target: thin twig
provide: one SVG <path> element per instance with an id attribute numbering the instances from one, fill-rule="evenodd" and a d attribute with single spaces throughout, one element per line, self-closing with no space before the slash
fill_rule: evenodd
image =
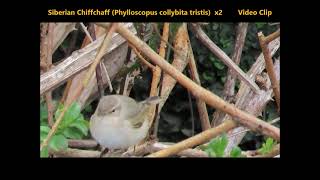
<path id="1" fill-rule="evenodd" d="M 153 96 L 158 96 L 159 94 L 159 85 L 161 77 L 161 69 L 159 66 L 155 66 L 155 67 L 153 70 L 152 80 L 151 85 L 150 93 L 150 97 Z M 165 57 L 166 51 L 166 42 L 168 41 L 169 35 L 169 29 L 170 23 L 164 23 L 163 27 L 162 38 L 165 41 L 161 41 L 159 51 L 159 57 L 160 55 L 163 59 Z M 154 137 L 158 137 L 157 136 L 159 121 L 160 118 L 158 117 L 159 109 L 157 104 L 151 111 L 150 118 L 153 119 L 155 118 L 154 122 L 154 126 L 153 133 Z"/>
<path id="2" fill-rule="evenodd" d="M 105 64 L 103 63 L 101 63 L 101 67 L 106 76 L 109 89 L 110 93 L 111 92 L 113 91 L 113 87 L 111 81 L 111 79 L 106 68 Z"/>
<path id="3" fill-rule="evenodd" d="M 211 128 L 211 127 L 205 102 L 198 98 L 196 98 L 196 102 L 198 110 L 200 121 L 201 123 L 202 131 L 206 130 Z M 199 76 L 197 69 L 196 62 L 194 58 L 193 50 L 192 49 L 191 44 L 189 44 L 189 49 L 190 53 L 189 58 L 189 69 L 192 80 L 200 86 L 201 86 L 201 84 Z"/>
<path id="4" fill-rule="evenodd" d="M 126 152 L 122 154 L 122 157 L 142 156 L 146 154 L 152 153 L 158 151 L 171 147 L 174 143 L 159 142 L 149 143 L 151 142 L 147 142 L 143 144 L 138 146 L 134 149 L 130 149 Z M 177 154 L 178 156 L 187 157 L 208 157 L 207 153 L 206 153 L 203 151 L 195 149 L 185 149 Z"/>
<path id="5" fill-rule="evenodd" d="M 202 132 L 194 136 L 184 140 L 171 146 L 166 149 L 161 150 L 155 153 L 149 155 L 146 157 L 165 157 L 177 154 L 183 150 L 208 142 L 211 139 L 219 135 L 224 132 L 226 132 L 230 130 L 236 126 L 236 122 L 230 120 L 224 122 L 218 126 Z"/>
<path id="6" fill-rule="evenodd" d="M 93 73 L 94 73 L 97 66 L 101 60 L 101 59 L 104 55 L 109 44 L 110 43 L 113 32 L 115 31 L 117 27 L 117 23 L 113 23 L 110 28 L 100 48 L 98 53 L 97 54 L 95 59 L 87 72 L 83 82 L 84 87 L 86 87 Z"/>
<path id="7" fill-rule="evenodd" d="M 278 30 L 271 34 L 266 37 L 265 37 L 264 41 L 266 42 L 264 43 L 268 43 L 272 41 L 278 37 L 280 36 L 280 29 L 278 29 Z"/>
<path id="8" fill-rule="evenodd" d="M 255 93 L 259 93 L 259 89 L 260 90 L 256 83 L 241 70 L 228 56 L 224 51 L 223 51 L 211 40 L 210 39 L 201 28 L 200 26 L 196 24 L 192 24 L 192 29 L 198 39 L 213 53 L 223 62 L 226 66 L 234 71 L 234 74 L 238 76 L 240 80 L 244 81 Z"/>
<path id="9" fill-rule="evenodd" d="M 47 59 L 46 60 L 47 68 L 46 66 L 46 71 L 48 71 L 49 70 L 51 65 L 52 65 L 52 56 L 53 52 L 52 51 L 53 43 L 54 23 L 48 23 L 48 31 L 47 35 L 45 39 L 46 39 L 46 44 L 47 46 L 46 51 L 47 49 L 46 55 Z M 50 127 L 52 127 L 54 122 L 53 121 L 53 114 L 54 108 L 52 100 L 52 91 L 48 91 L 45 96 L 46 98 L 47 107 L 48 113 L 48 123 Z"/>
<path id="10" fill-rule="evenodd" d="M 146 43 L 141 40 L 125 27 L 121 25 L 117 28 L 117 32 L 126 39 L 132 44 L 149 58 L 152 62 L 156 64 L 164 71 L 179 82 L 183 86 L 192 92 L 195 97 L 199 98 L 205 102 L 212 107 L 216 108 L 225 112 L 229 114 L 234 117 L 234 120 L 248 127 L 254 131 L 260 132 L 275 139 L 275 140 L 280 141 L 280 129 L 271 125 L 252 115 L 243 111 L 228 103 L 213 93 L 198 85 L 188 78 L 182 73 L 175 68 L 166 61 L 150 48 Z"/>
<path id="11" fill-rule="evenodd" d="M 84 24 L 81 22 L 80 24 L 87 37 L 88 37 L 91 42 L 95 41 L 94 40 L 91 36 Z"/>
<path id="12" fill-rule="evenodd" d="M 138 51 L 132 44 L 128 43 L 131 48 L 132 49 L 133 49 L 135 54 L 137 55 L 141 62 L 152 70 L 156 67 L 154 66 L 145 59 Z"/>
<path id="13" fill-rule="evenodd" d="M 192 132 L 191 136 L 194 136 L 194 129 L 195 131 L 194 124 L 194 114 L 192 101 L 191 96 L 191 94 L 189 90 L 187 90 L 188 94 L 189 107 L 190 109 L 191 114 L 191 118 L 192 128 L 191 127 Z"/>
<path id="14" fill-rule="evenodd" d="M 268 43 L 265 41 L 265 37 L 262 32 L 259 32 L 258 35 L 259 40 L 262 51 L 264 56 L 266 68 L 270 79 L 273 90 L 278 108 L 278 112 L 280 112 L 280 88 L 279 81 L 277 80 L 275 72 L 273 67 L 274 67 L 271 55 L 268 47 Z M 279 32 L 280 34 L 280 29 Z"/>
<path id="15" fill-rule="evenodd" d="M 237 65 L 239 65 L 244 44 L 247 31 L 248 23 L 239 23 L 238 26 L 234 49 L 231 60 Z M 227 101 L 227 102 L 231 102 L 234 96 L 236 78 L 234 78 L 234 72 L 229 67 L 226 80 L 224 87 L 223 94 L 223 99 Z M 221 123 L 222 119 L 225 114 L 223 112 L 216 110 L 213 115 L 212 123 L 211 121 L 212 126 L 215 126 Z"/>
<path id="16" fill-rule="evenodd" d="M 77 140 L 73 139 L 75 140 L 68 140 L 68 147 L 73 148 L 94 148 L 98 146 L 98 143 L 96 141 L 92 140 Z"/>
<path id="17" fill-rule="evenodd" d="M 249 132 L 250 130 L 251 129 L 246 129 L 242 131 L 241 131 L 228 135 L 228 139 L 234 136 L 238 136 L 236 135 L 244 133 L 246 132 Z M 267 123 L 272 124 L 273 124 L 279 121 L 280 119 L 280 117 L 279 117 L 275 119 Z"/>
<path id="18" fill-rule="evenodd" d="M 100 98 L 104 96 L 104 92 L 102 76 L 102 68 L 101 70 L 103 62 L 101 62 L 97 65 L 96 70 L 96 78 L 97 82 L 98 92 Z M 92 40 L 91 42 L 95 41 L 96 39 L 96 34 L 95 25 L 93 23 L 89 23 L 88 28 L 88 32 L 90 36 L 88 38 L 92 37 L 91 40 Z"/>

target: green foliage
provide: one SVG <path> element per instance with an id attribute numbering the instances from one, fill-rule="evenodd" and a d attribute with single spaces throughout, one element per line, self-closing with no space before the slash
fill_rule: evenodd
<path id="1" fill-rule="evenodd" d="M 224 157 L 226 146 L 227 148 L 228 140 L 227 136 L 224 132 L 222 135 L 211 140 L 207 146 L 201 148 L 211 157 Z M 230 155 L 230 157 L 242 157 L 241 153 L 241 149 L 239 147 L 235 147 L 231 150 Z"/>
<path id="2" fill-rule="evenodd" d="M 257 151 L 260 153 L 264 155 L 265 154 L 266 154 L 270 153 L 273 148 L 276 144 L 276 143 L 272 138 L 268 138 L 265 143 L 262 144 L 262 147 Z"/>
<path id="3" fill-rule="evenodd" d="M 67 138 L 76 139 L 82 139 L 83 137 L 88 135 L 88 131 L 89 125 L 88 121 L 86 121 L 81 113 L 80 105 L 77 103 L 73 103 L 65 113 L 63 118 L 61 122 L 58 127 L 57 131 L 53 137 L 49 140 L 48 147 L 43 149 L 41 153 L 41 157 L 48 157 L 48 148 L 56 150 L 60 150 L 68 148 Z M 44 104 L 40 104 L 40 144 L 46 138 L 50 130 L 48 126 L 47 119 L 48 118 L 44 116 L 48 114 L 47 113 L 46 107 Z M 59 104 L 55 113 L 54 120 L 58 118 L 63 108 L 63 104 Z"/>
<path id="4" fill-rule="evenodd" d="M 243 157 L 243 155 L 241 153 L 241 149 L 240 148 L 236 146 L 236 147 L 233 148 L 230 153 L 230 157 Z"/>

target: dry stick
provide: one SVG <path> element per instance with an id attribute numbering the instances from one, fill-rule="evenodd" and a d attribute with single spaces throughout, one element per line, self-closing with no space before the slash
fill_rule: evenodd
<path id="1" fill-rule="evenodd" d="M 176 35 L 174 41 L 174 49 L 177 51 L 174 51 L 174 59 L 171 64 L 170 64 L 157 54 L 161 59 L 158 60 L 163 61 L 167 64 L 168 64 L 177 71 L 182 74 L 183 70 L 184 70 L 188 63 L 189 47 L 189 43 L 190 41 L 188 35 L 187 26 L 184 22 L 184 24 L 180 26 L 175 35 Z M 161 101 L 158 107 L 158 112 L 160 112 L 165 103 L 174 87 L 177 83 L 176 79 L 170 76 L 170 74 L 165 71 L 163 75 L 162 81 L 161 84 L 160 96 L 162 97 L 163 101 Z M 161 69 L 161 67 L 158 63 L 154 63 L 157 64 Z"/>
<path id="2" fill-rule="evenodd" d="M 69 56 L 70 56 L 75 47 L 77 38 L 78 37 L 78 33 L 77 33 L 73 34 L 73 35 L 70 41 L 70 46 L 68 47 L 66 55 Z M 69 79 L 67 82 L 67 83 L 62 96 L 60 100 L 60 103 L 63 104 L 64 104 L 65 101 L 68 95 L 70 87 L 71 87 L 72 81 L 74 79 Z"/>
<path id="3" fill-rule="evenodd" d="M 128 43 L 132 50 L 133 48 L 134 52 L 143 64 L 150 68 L 152 70 L 156 67 L 154 66 L 145 59 L 138 51 L 132 44 Z"/>
<path id="4" fill-rule="evenodd" d="M 53 43 L 54 23 L 48 23 L 48 27 L 47 42 L 47 68 L 46 70 L 47 72 L 52 64 L 52 60 L 53 50 L 52 52 Z M 53 121 L 53 114 L 54 108 L 52 100 L 52 91 L 48 91 L 45 96 L 46 96 L 47 107 L 48 113 L 48 123 L 50 127 L 52 127 L 54 122 Z"/>
<path id="5" fill-rule="evenodd" d="M 148 57 L 153 63 L 158 65 L 161 69 L 170 75 L 175 79 L 183 86 L 192 92 L 194 96 L 200 99 L 205 101 L 210 106 L 218 109 L 224 111 L 232 116 L 234 116 L 234 120 L 248 127 L 254 131 L 260 132 L 265 135 L 270 136 L 280 142 L 280 132 L 279 128 L 273 126 L 259 119 L 254 116 L 243 111 L 237 108 L 233 105 L 226 102 L 222 99 L 213 93 L 209 91 L 198 85 L 188 78 L 174 67 L 167 62 L 150 48 L 148 45 L 137 37 L 125 27 L 121 25 L 117 28 L 117 32 L 131 43 L 138 49 Z"/>
<path id="6" fill-rule="evenodd" d="M 57 119 L 52 128 L 48 134 L 46 138 L 40 146 L 40 150 L 41 152 L 43 148 L 47 146 L 49 141 L 52 137 L 56 131 L 67 109 L 69 108 L 73 101 L 75 101 L 79 96 L 87 84 L 88 80 L 81 85 L 77 87 L 76 92 L 69 102 L 66 102 L 60 114 Z M 100 62 L 101 58 L 106 50 L 108 46 L 110 41 L 110 37 L 111 37 L 115 29 L 115 25 L 113 24 L 106 36 L 96 56 L 94 61 L 91 65 L 90 68 L 86 74 L 85 78 L 90 79 L 98 63 Z"/>
<path id="7" fill-rule="evenodd" d="M 87 73 L 83 81 L 84 88 L 85 87 L 86 87 L 91 77 L 95 71 L 96 68 L 104 54 L 104 53 L 111 40 L 112 35 L 115 30 L 116 30 L 117 24 L 118 23 L 113 23 L 110 28 L 108 33 L 105 37 L 105 38 L 99 50 L 99 51 L 96 56 L 96 59 L 95 59 L 87 72 Z M 102 51 L 103 49 L 104 51 Z"/>
<path id="8" fill-rule="evenodd" d="M 241 57 L 242 51 L 244 45 L 245 39 L 247 32 L 248 23 L 239 23 L 238 26 L 234 49 L 232 57 L 232 61 L 237 65 L 239 65 Z M 234 95 L 235 84 L 235 80 L 232 69 L 229 68 L 228 71 L 226 81 L 224 87 L 223 95 L 224 95 L 223 99 L 229 102 L 230 102 L 232 98 Z M 224 113 L 220 111 L 215 111 L 213 115 L 213 118 L 211 124 L 213 127 L 221 123 Z"/>
<path id="9" fill-rule="evenodd" d="M 278 37 L 280 36 L 280 29 L 277 30 L 277 31 L 271 34 L 266 37 L 265 37 L 264 41 L 266 42 L 264 43 L 268 43 L 272 41 Z"/>
<path id="10" fill-rule="evenodd" d="M 101 62 L 97 65 L 96 70 L 96 76 L 98 91 L 98 95 L 99 93 L 100 97 L 103 97 L 104 96 L 104 92 L 102 76 L 102 65 L 103 63 Z M 88 31 L 89 31 L 87 36 L 88 36 L 91 41 L 92 42 L 96 40 L 96 35 L 95 28 L 93 23 L 90 23 L 88 27 Z"/>
<path id="11" fill-rule="evenodd" d="M 234 74 L 238 76 L 240 80 L 244 81 L 255 93 L 259 93 L 259 89 L 260 90 L 256 83 L 245 74 L 233 61 L 229 58 L 227 54 L 223 51 L 213 42 L 210 39 L 204 32 L 199 25 L 195 24 L 192 24 L 192 30 L 195 34 L 198 39 L 213 53 L 223 62 L 226 66 L 234 71 Z"/>
<path id="12" fill-rule="evenodd" d="M 197 97 L 196 102 L 197 106 L 200 120 L 202 129 L 203 131 L 211 128 L 210 123 L 206 106 L 206 103 L 200 99 L 198 98 Z M 190 43 L 189 45 L 189 49 L 190 53 L 189 60 L 189 68 L 192 80 L 200 86 L 201 86 L 201 84 L 199 76 L 196 65 L 196 60 L 195 62 L 193 51 Z"/>
<path id="13" fill-rule="evenodd" d="M 68 140 L 68 147 L 73 148 L 94 148 L 99 144 L 96 141 L 92 140 L 78 140 L 72 139 L 74 140 Z"/>
<path id="14" fill-rule="evenodd" d="M 165 149 L 175 144 L 173 143 L 159 142 L 149 143 L 151 142 L 147 142 L 143 144 L 136 147 L 135 149 L 131 149 L 121 155 L 123 157 L 141 156 Z M 178 156 L 193 157 L 208 157 L 208 154 L 205 152 L 200 150 L 194 149 L 185 149 L 177 154 Z"/>
<path id="15" fill-rule="evenodd" d="M 250 131 L 250 129 L 245 129 L 245 130 L 238 132 L 228 135 L 228 139 L 234 136 L 238 136 L 236 135 L 240 134 Z M 267 123 L 273 124 L 279 121 L 280 119 L 280 117 L 277 118 Z"/>
<path id="16" fill-rule="evenodd" d="M 216 127 L 202 132 L 194 136 L 175 144 L 171 146 L 166 149 L 161 150 L 155 153 L 149 155 L 146 157 L 166 157 L 172 155 L 174 155 L 184 150 L 195 146 L 201 144 L 208 142 L 212 138 L 217 136 L 224 132 L 226 132 L 236 127 L 236 122 L 229 120 L 228 120 Z"/>
<path id="17" fill-rule="evenodd" d="M 84 24 L 81 22 L 80 24 L 87 37 L 88 37 L 91 42 L 93 42 L 95 39 L 95 37 L 92 37 L 92 33 L 90 34 Z"/>
<path id="18" fill-rule="evenodd" d="M 268 47 L 268 43 L 266 43 L 265 38 L 262 32 L 259 32 L 258 34 L 260 45 L 261 46 L 265 61 L 266 69 L 270 79 L 273 90 L 278 108 L 278 112 L 280 112 L 280 86 L 278 81 L 277 80 L 275 72 L 273 67 L 274 67 L 271 55 Z"/>
<path id="19" fill-rule="evenodd" d="M 153 70 L 151 86 L 150 93 L 150 97 L 153 96 L 158 96 L 159 92 L 159 84 L 161 77 L 161 69 L 159 66 L 155 66 L 155 67 Z M 163 27 L 162 38 L 165 41 L 161 41 L 159 51 L 159 57 L 160 55 L 163 59 L 165 57 L 166 51 L 166 46 L 167 48 L 166 42 L 168 41 L 169 35 L 169 27 L 170 23 L 164 23 Z M 154 137 L 157 137 L 158 128 L 159 122 L 159 118 L 157 118 L 157 114 L 160 112 L 158 111 L 157 113 L 156 111 L 158 105 L 155 105 L 150 111 L 150 119 L 154 120 L 154 126 L 153 133 Z M 155 117 L 155 121 L 154 119 Z"/>

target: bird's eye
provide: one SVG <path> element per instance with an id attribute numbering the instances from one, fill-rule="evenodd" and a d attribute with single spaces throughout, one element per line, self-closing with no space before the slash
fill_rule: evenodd
<path id="1" fill-rule="evenodd" d="M 114 109 L 110 112 L 113 113 L 115 112 L 115 109 Z"/>

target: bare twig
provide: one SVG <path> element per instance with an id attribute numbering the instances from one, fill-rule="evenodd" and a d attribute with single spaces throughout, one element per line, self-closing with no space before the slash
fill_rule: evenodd
<path id="1" fill-rule="evenodd" d="M 259 88 L 252 79 L 245 74 L 228 56 L 225 52 L 224 52 L 213 42 L 210 39 L 203 31 L 200 26 L 196 24 L 192 24 L 192 29 L 198 39 L 213 53 L 228 67 L 233 70 L 234 74 L 238 76 L 240 80 L 244 81 L 255 93 L 258 93 L 260 89 Z"/>
<path id="2" fill-rule="evenodd" d="M 155 67 L 153 70 L 151 86 L 150 93 L 150 97 L 153 96 L 158 96 L 159 94 L 159 84 L 161 77 L 161 69 L 159 66 L 155 66 Z M 169 29 L 170 23 L 164 23 L 163 27 L 162 38 L 165 41 L 161 41 L 159 51 L 159 57 L 160 55 L 163 59 L 165 57 L 166 51 L 166 42 L 168 41 L 169 35 Z M 153 133 L 154 137 L 157 137 L 158 128 L 159 120 L 158 116 L 158 112 L 156 112 L 158 105 L 157 105 L 152 109 L 150 111 L 150 118 L 153 119 L 155 118 L 154 122 L 154 126 Z"/>
<path id="3" fill-rule="evenodd" d="M 94 148 L 99 145 L 98 144 L 96 141 L 92 140 L 68 140 L 68 147 L 73 148 Z"/>
<path id="4" fill-rule="evenodd" d="M 109 31 L 105 37 L 105 38 L 99 50 L 95 59 L 92 64 L 88 70 L 83 82 L 84 87 L 86 87 L 89 81 L 95 70 L 101 59 L 105 53 L 106 50 L 111 40 L 112 35 L 115 30 L 116 30 L 117 24 L 118 23 L 113 23 L 111 26 Z"/>
<path id="5" fill-rule="evenodd" d="M 233 116 L 236 121 L 248 127 L 254 131 L 260 132 L 265 135 L 270 136 L 279 141 L 280 141 L 280 129 L 269 124 L 259 119 L 252 115 L 245 112 L 226 102 L 216 95 L 209 91 L 198 85 L 188 78 L 174 67 L 167 62 L 150 48 L 146 43 L 142 41 L 131 32 L 127 29 L 121 25 L 117 29 L 118 33 L 125 38 L 132 44 L 149 58 L 153 63 L 158 65 L 161 69 L 167 73 L 172 77 L 177 80 L 180 84 L 192 92 L 195 97 L 199 98 L 204 101 L 209 105 L 213 107 L 223 111 Z"/>
<path id="6" fill-rule="evenodd" d="M 88 37 L 91 42 L 92 42 L 96 39 L 94 38 L 93 40 L 92 33 L 90 34 L 84 24 L 82 22 L 80 23 L 81 27 L 85 33 L 87 37 Z"/>
<path id="7" fill-rule="evenodd" d="M 280 36 L 280 29 L 278 29 L 278 30 L 271 34 L 266 37 L 265 37 L 264 41 L 266 42 L 264 43 L 268 43 L 272 41 L 278 37 Z"/>
<path id="8" fill-rule="evenodd" d="M 275 71 L 274 71 L 272 58 L 269 50 L 267 41 L 266 41 L 264 36 L 262 32 L 259 32 L 258 35 L 260 43 L 264 57 L 267 71 L 269 76 L 275 97 L 278 108 L 278 112 L 280 112 L 280 86 L 275 74 Z M 270 39 L 274 38 L 273 36 L 281 35 L 280 34 L 280 30 L 278 30 L 279 32 L 272 36 Z"/>
<path id="9" fill-rule="evenodd" d="M 155 67 L 142 56 L 134 46 L 129 43 L 129 46 L 132 47 L 130 48 L 134 50 L 134 52 L 143 64 L 145 65 L 152 70 L 155 68 Z"/>
<path id="10" fill-rule="evenodd" d="M 106 76 L 109 89 L 110 93 L 111 92 L 113 91 L 113 87 L 111 81 L 111 79 L 109 75 L 109 72 L 108 72 L 104 63 L 100 63 L 102 69 L 105 74 L 105 76 Z"/>
<path id="11" fill-rule="evenodd" d="M 239 23 L 238 26 L 234 49 L 233 53 L 232 58 L 231 58 L 236 65 L 239 65 L 244 44 L 247 31 L 248 23 Z M 228 102 L 232 102 L 231 101 L 234 95 L 235 84 L 235 80 L 232 69 L 229 68 L 228 71 L 226 81 L 224 86 L 223 95 L 225 96 L 222 98 Z M 213 115 L 212 126 L 215 126 L 221 123 L 221 121 L 224 115 L 224 113 L 220 111 L 216 110 Z"/>
<path id="12" fill-rule="evenodd" d="M 99 97 L 103 97 L 104 96 L 104 92 L 102 76 L 102 68 L 101 70 L 103 63 L 101 62 L 97 65 L 96 70 L 96 77 Z M 88 28 L 88 30 L 86 30 L 85 26 L 81 22 L 83 28 L 85 31 L 87 35 L 87 36 L 90 40 L 92 42 L 96 40 L 96 34 L 95 25 L 93 23 L 89 23 Z M 108 74 L 107 72 L 106 74 Z"/>
<path id="13" fill-rule="evenodd" d="M 200 120 L 202 129 L 203 131 L 211 128 L 207 110 L 205 102 L 198 98 L 197 97 L 196 102 L 197 106 Z M 192 49 L 191 44 L 189 44 L 189 49 L 190 53 L 189 58 L 189 67 L 190 73 L 192 80 L 200 86 L 201 86 L 201 84 L 199 76 L 197 69 L 196 62 L 194 58 L 193 50 Z"/>
<path id="14" fill-rule="evenodd" d="M 40 57 L 44 58 L 42 59 L 40 59 L 46 63 L 45 71 L 48 71 L 50 68 L 52 64 L 52 56 L 53 52 L 52 51 L 53 43 L 54 23 L 47 23 L 43 24 L 43 31 L 47 30 L 47 34 L 46 32 L 42 32 L 42 36 L 41 41 L 42 39 L 41 46 L 41 53 Z M 53 114 L 54 108 L 52 100 L 52 92 L 50 91 L 48 91 L 45 95 L 47 105 L 48 115 L 47 119 L 48 121 L 49 126 L 52 127 L 53 123 Z"/>
<path id="15" fill-rule="evenodd" d="M 224 132 L 226 132 L 230 130 L 236 126 L 236 122 L 229 120 L 231 121 L 226 121 L 218 126 L 202 132 L 194 136 L 182 141 L 167 148 L 159 151 L 155 153 L 149 155 L 146 157 L 165 157 L 177 154 L 178 153 L 185 149 L 193 147 L 197 145 L 202 144 L 206 142 Z"/>
<path id="16" fill-rule="evenodd" d="M 133 149 L 131 149 L 121 155 L 124 157 L 137 156 L 142 156 L 146 154 L 152 153 L 158 151 L 159 151 L 170 147 L 175 144 L 173 143 L 158 142 L 152 143 L 147 142 Z M 194 149 L 185 149 L 177 154 L 178 156 L 187 157 L 208 157 L 207 153 L 204 152 L 200 150 Z"/>

